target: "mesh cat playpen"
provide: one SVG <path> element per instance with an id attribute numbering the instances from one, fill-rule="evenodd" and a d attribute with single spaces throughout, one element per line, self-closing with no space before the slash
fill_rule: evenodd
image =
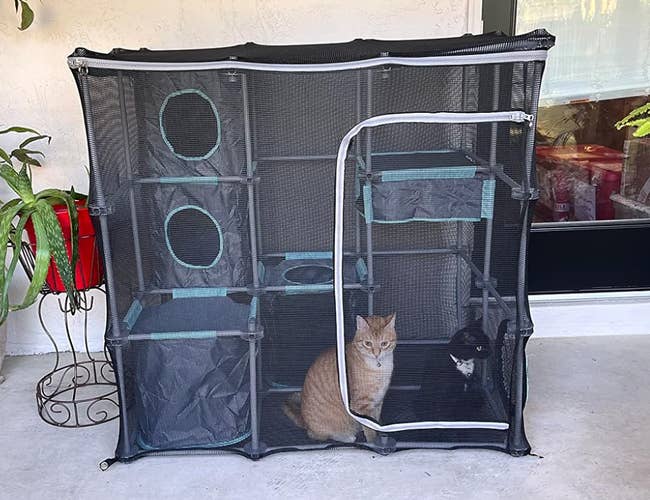
<path id="1" fill-rule="evenodd" d="M 530 452 L 522 421 L 526 394 L 525 344 L 532 332 L 526 289 L 526 253 L 535 193 L 534 127 L 544 60 L 555 39 L 543 30 L 513 37 L 495 34 L 436 40 L 400 41 L 359 40 L 341 44 L 273 47 L 251 44 L 219 49 L 175 51 L 114 50 L 106 54 L 79 49 L 69 58 L 82 98 L 91 164 L 91 208 L 100 234 L 107 281 L 109 322 L 106 340 L 116 372 L 121 406 L 117 459 L 125 461 L 149 454 L 235 451 L 255 459 L 275 451 L 325 448 L 343 443 L 314 441 L 283 414 L 281 407 L 290 394 L 300 390 L 310 364 L 325 349 L 337 347 L 340 394 L 349 411 L 344 344 L 355 334 L 355 316 L 397 314 L 397 343 L 392 381 L 379 420 L 351 413 L 358 421 L 380 433 L 373 443 L 360 436 L 354 445 L 384 453 L 405 448 L 486 447 L 521 455 Z M 446 350 L 454 333 L 475 321 L 489 338 L 489 355 L 478 359 L 472 381 L 439 395 L 432 365 L 447 360 Z"/>

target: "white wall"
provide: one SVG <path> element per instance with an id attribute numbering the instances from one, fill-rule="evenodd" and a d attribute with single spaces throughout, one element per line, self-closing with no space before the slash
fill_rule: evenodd
<path id="1" fill-rule="evenodd" d="M 34 171 L 36 189 L 53 186 L 67 188 L 72 184 L 79 190 L 87 190 L 87 178 L 83 167 L 88 162 L 82 117 L 76 89 L 64 58 L 78 45 L 103 52 L 115 47 L 186 48 L 225 46 L 251 41 L 267 44 L 308 43 L 345 41 L 356 38 L 404 39 L 455 36 L 468 32 L 480 32 L 480 0 L 331 0 L 327 2 L 314 0 L 139 0 L 130 2 L 66 0 L 31 1 L 37 16 L 33 26 L 25 32 L 17 31 L 12 1 L 2 0 L 0 4 L 0 64 L 3 69 L 0 97 L 0 125 L 26 125 L 53 136 L 52 144 L 46 150 L 45 168 Z M 8 320 L 9 335 L 8 352 L 15 355 L 52 350 L 37 321 L 36 307 L 24 311 L 13 313 Z M 91 345 L 96 349 L 100 346 L 103 329 L 103 308 L 97 307 L 91 319 Z M 19 279 L 11 292 L 17 295 L 24 290 L 24 281 Z M 62 324 L 52 328 L 57 339 L 63 340 Z M 0 199 L 6 200 L 9 196 L 3 185 L 0 189 Z M 56 301 L 51 298 L 48 309 L 57 307 Z M 49 314 L 48 319 L 57 320 L 57 316 Z M 0 145 L 6 144 L 6 139 L 0 139 Z"/>

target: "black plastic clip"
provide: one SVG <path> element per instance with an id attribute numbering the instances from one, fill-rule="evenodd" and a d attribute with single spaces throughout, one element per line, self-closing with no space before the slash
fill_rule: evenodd
<path id="1" fill-rule="evenodd" d="M 88 205 L 89 214 L 92 216 L 106 216 L 110 215 L 114 212 L 113 211 L 112 207 L 94 205 L 90 204 L 92 205 Z"/>
<path id="2" fill-rule="evenodd" d="M 117 338 L 113 337 L 111 338 L 107 338 L 105 339 L 105 343 L 107 347 L 120 347 L 124 345 L 125 343 L 125 339 L 123 338 Z"/>
<path id="3" fill-rule="evenodd" d="M 388 455 L 396 451 L 397 447 L 396 448 L 397 443 L 395 439 L 391 437 L 384 434 L 379 434 L 372 445 L 372 449 L 381 455 Z"/>
<path id="4" fill-rule="evenodd" d="M 116 458 L 108 458 L 103 460 L 103 461 L 99 463 L 99 467 L 102 472 L 107 471 L 114 463 L 118 461 Z"/>
<path id="5" fill-rule="evenodd" d="M 264 336 L 263 330 L 256 330 L 258 331 L 243 332 L 240 336 L 243 340 L 248 341 L 256 341 L 262 339 Z"/>
<path id="6" fill-rule="evenodd" d="M 265 443 L 260 441 L 255 449 L 250 442 L 244 446 L 244 452 L 248 454 L 251 459 L 256 460 L 262 457 L 262 456 L 266 451 L 267 447 Z"/>
<path id="7" fill-rule="evenodd" d="M 526 193 L 521 187 L 516 187 L 512 189 L 511 196 L 513 199 L 525 201 L 523 200 L 535 200 L 539 198 L 539 190 L 534 188 L 529 189 Z"/>
<path id="8" fill-rule="evenodd" d="M 489 285 L 496 289 L 498 283 L 496 278 L 490 276 L 489 280 L 476 280 L 475 285 L 478 289 L 481 289 L 488 288 Z"/>
<path id="9" fill-rule="evenodd" d="M 533 324 L 527 319 L 525 319 L 523 325 L 519 325 L 517 320 L 510 320 L 507 325 L 507 330 L 508 334 L 514 335 L 519 334 L 525 337 L 532 335 L 533 331 Z"/>

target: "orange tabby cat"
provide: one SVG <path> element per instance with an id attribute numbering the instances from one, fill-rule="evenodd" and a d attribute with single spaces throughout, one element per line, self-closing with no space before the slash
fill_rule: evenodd
<path id="1" fill-rule="evenodd" d="M 376 316 L 364 317 L 356 316 L 357 327 L 355 337 L 345 346 L 350 403 L 350 407 L 353 412 L 379 421 L 384 398 L 389 386 L 393 369 L 393 352 L 396 346 L 395 313 L 386 317 Z M 306 429 L 310 438 L 317 440 L 334 440 L 349 443 L 355 442 L 358 432 L 362 426 L 345 412 L 340 392 L 336 352 L 333 348 L 320 354 L 308 371 L 301 394 L 296 392 L 289 398 L 283 407 L 285 414 L 298 426 Z M 363 426 L 363 431 L 367 442 L 373 442 L 377 432 Z"/>

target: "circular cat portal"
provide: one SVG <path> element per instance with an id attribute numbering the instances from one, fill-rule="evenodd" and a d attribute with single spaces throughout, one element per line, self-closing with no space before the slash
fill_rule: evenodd
<path id="1" fill-rule="evenodd" d="M 218 149 L 221 139 L 221 130 L 219 117 L 216 107 L 210 98 L 201 91 L 194 89 L 185 89 L 169 94 L 161 106 L 159 120 L 162 137 L 169 148 L 177 157 L 187 160 L 202 160 L 208 158 Z"/>
<path id="2" fill-rule="evenodd" d="M 333 277 L 334 273 L 332 267 L 320 264 L 308 264 L 304 265 L 300 265 L 287 269 L 283 274 L 283 278 L 290 283 L 301 285 L 314 284 L 328 284 L 333 282 Z"/>
<path id="3" fill-rule="evenodd" d="M 223 247 L 223 237 L 221 228 L 211 214 L 199 207 L 191 205 L 177 208 L 169 213 L 165 221 L 165 236 L 168 249 L 177 262 L 186 267 L 198 269 L 206 269 L 214 266 L 221 258 Z"/>

